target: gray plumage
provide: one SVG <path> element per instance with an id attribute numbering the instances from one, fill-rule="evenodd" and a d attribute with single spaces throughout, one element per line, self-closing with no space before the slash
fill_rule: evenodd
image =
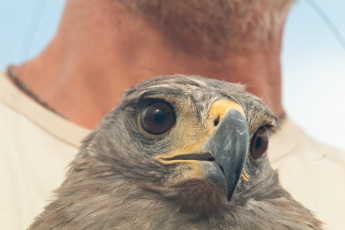
<path id="1" fill-rule="evenodd" d="M 235 102 L 243 108 L 248 126 L 249 139 L 252 141 L 257 130 L 262 126 L 274 131 L 276 119 L 271 111 L 256 97 L 244 91 L 241 85 L 194 76 L 173 75 L 154 78 L 128 89 L 122 100 L 103 120 L 90 135 L 85 138 L 79 153 L 71 164 L 65 180 L 56 191 L 56 199 L 46 207 L 44 212 L 36 218 L 30 229 L 180 229 L 300 229 L 321 229 L 321 223 L 305 208 L 291 197 L 280 185 L 277 173 L 271 168 L 266 154 L 256 160 L 252 158 L 248 149 L 243 168 L 249 176 L 248 180 L 240 179 L 229 202 L 226 197 L 226 190 L 223 184 L 218 184 L 211 180 L 196 177 L 188 164 L 163 164 L 157 160 L 156 156 L 173 152 L 199 140 L 206 136 L 209 126 L 207 122 L 211 106 L 220 98 Z M 141 126 L 140 120 L 144 109 L 153 100 L 163 100 L 173 107 L 176 116 L 174 125 L 164 134 L 156 135 L 146 133 Z M 207 160 L 199 160 L 207 166 Z"/>

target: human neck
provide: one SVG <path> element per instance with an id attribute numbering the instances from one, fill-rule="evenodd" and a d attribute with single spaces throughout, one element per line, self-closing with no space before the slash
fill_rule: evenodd
<path id="1" fill-rule="evenodd" d="M 204 57 L 189 55 L 180 50 L 170 48 L 160 34 L 149 26 L 138 16 L 134 15 L 117 3 L 105 0 L 95 1 L 74 0 L 68 1 L 65 10 L 57 35 L 43 52 L 37 57 L 19 66 L 17 72 L 19 77 L 37 94 L 67 119 L 87 128 L 94 128 L 102 118 L 121 98 L 121 93 L 129 87 L 151 77 L 178 73 L 193 75 L 197 75 L 246 84 L 248 91 L 262 98 L 267 105 L 278 115 L 282 114 L 280 76 L 280 41 L 274 42 L 268 48 L 254 52 L 231 52 L 224 58 L 212 61 Z"/>

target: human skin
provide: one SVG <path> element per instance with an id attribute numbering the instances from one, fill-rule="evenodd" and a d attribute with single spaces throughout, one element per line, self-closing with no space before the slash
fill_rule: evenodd
<path id="1" fill-rule="evenodd" d="M 93 1 L 77 0 L 67 0 L 66 5 L 59 28 L 55 36 L 43 52 L 36 57 L 18 66 L 17 75 L 31 90 L 67 119 L 84 127 L 92 129 L 100 122 L 103 117 L 121 98 L 121 93 L 131 86 L 154 76 L 175 74 L 180 73 L 188 75 L 199 75 L 232 82 L 237 82 L 245 84 L 248 91 L 262 98 L 265 103 L 279 116 L 284 114 L 281 99 L 281 68 L 280 64 L 281 42 L 285 19 L 281 22 L 277 31 L 266 43 L 255 49 L 238 49 L 228 48 L 223 56 L 214 59 L 186 52 L 171 45 L 163 35 L 140 16 L 117 2 L 106 0 Z"/>

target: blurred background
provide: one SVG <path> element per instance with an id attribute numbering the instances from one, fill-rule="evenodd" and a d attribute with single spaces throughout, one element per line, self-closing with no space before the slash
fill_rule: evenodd
<path id="1" fill-rule="evenodd" d="M 282 58 L 283 86 L 283 103 L 288 115 L 310 135 L 321 141 L 345 150 L 345 45 L 337 37 L 345 37 L 345 0 L 298 0 L 293 7 L 288 18 L 284 34 Z M 0 0 L 0 69 L 5 71 L 8 64 L 18 64 L 38 54 L 48 43 L 56 31 L 63 9 L 65 1 L 61 0 L 50 1 L 46 0 Z M 321 13 L 317 7 L 323 9 Z M 323 12 L 327 16 L 322 16 Z"/>

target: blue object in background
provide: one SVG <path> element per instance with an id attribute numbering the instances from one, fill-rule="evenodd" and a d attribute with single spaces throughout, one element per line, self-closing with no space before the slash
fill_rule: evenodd
<path id="1" fill-rule="evenodd" d="M 287 21 L 283 42 L 282 63 L 283 87 L 283 103 L 288 115 L 308 133 L 317 139 L 345 150 L 345 55 L 345 51 L 330 29 L 331 27 L 307 4 L 307 0 L 299 0 L 293 6 Z M 49 42 L 55 33 L 65 4 L 65 0 L 32 0 L 28 1 L 20 0 L 0 0 L 0 69 L 5 70 L 8 64 L 18 64 L 39 54 Z M 313 0 L 320 6 L 337 28 L 339 33 L 345 38 L 345 0 Z"/>
<path id="2" fill-rule="evenodd" d="M 52 1 L 44 0 L 31 0 L 27 1 L 23 0 L 0 0 L 0 69 L 4 70 L 8 64 L 18 64 L 35 56 L 40 53 L 52 38 L 56 31 L 64 8 L 65 0 L 56 0 Z"/>
<path id="3" fill-rule="evenodd" d="M 283 84 L 283 105 L 290 117 L 308 133 L 317 139 L 339 148 L 345 149 L 344 133 L 345 129 L 345 51 L 342 45 L 331 30 L 332 26 L 326 24 L 324 20 L 308 5 L 306 0 L 300 0 L 295 3 L 287 21 L 283 44 L 282 62 Z M 327 15 L 337 28 L 340 34 L 345 38 L 345 1 L 341 0 L 313 0 Z"/>

